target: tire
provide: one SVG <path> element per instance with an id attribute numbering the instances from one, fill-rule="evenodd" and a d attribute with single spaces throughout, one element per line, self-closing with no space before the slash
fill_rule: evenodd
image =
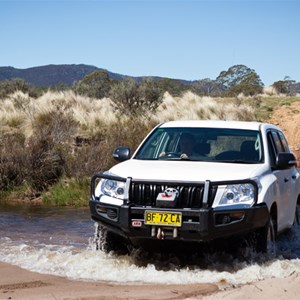
<path id="1" fill-rule="evenodd" d="M 272 218 L 270 218 L 269 222 L 261 229 L 257 232 L 256 231 L 254 242 L 254 250 L 258 253 L 265 253 L 271 256 L 275 256 L 276 254 L 276 221 Z"/>
<path id="2" fill-rule="evenodd" d="M 95 225 L 95 230 L 94 243 L 96 247 L 96 250 L 100 250 L 106 253 L 108 253 L 112 251 L 117 253 L 118 254 L 128 254 L 128 245 L 124 239 L 106 229 L 105 227 L 97 223 Z"/>
<path id="3" fill-rule="evenodd" d="M 299 215 L 300 211 L 299 206 L 300 206 L 297 202 L 295 213 L 294 225 L 300 225 L 300 219 Z"/>

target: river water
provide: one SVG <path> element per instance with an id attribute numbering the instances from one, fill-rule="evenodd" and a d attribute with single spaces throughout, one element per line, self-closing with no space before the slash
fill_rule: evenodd
<path id="1" fill-rule="evenodd" d="M 107 254 L 95 249 L 94 237 L 95 227 L 88 209 L 31 207 L 23 206 L 0 206 L 0 261 L 10 263 L 35 272 L 62 276 L 79 280 L 88 280 L 118 282 L 125 283 L 136 282 L 173 284 L 200 283 L 216 283 L 221 286 L 242 284 L 273 277 L 283 278 L 294 273 L 300 273 L 300 226 L 296 224 L 289 233 L 280 237 L 277 243 L 277 253 L 275 257 L 264 255 L 249 254 L 247 259 L 220 252 L 214 253 L 202 253 L 191 258 L 190 264 L 182 266 L 180 258 L 173 256 L 162 258 L 158 256 L 150 257 L 136 251 L 130 255 L 118 255 L 111 253 Z"/>

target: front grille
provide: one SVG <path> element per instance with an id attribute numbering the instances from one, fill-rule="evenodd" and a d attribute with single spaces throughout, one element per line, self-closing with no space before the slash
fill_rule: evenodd
<path id="1" fill-rule="evenodd" d="M 175 188 L 179 193 L 178 199 L 176 204 L 176 208 L 202 208 L 203 204 L 204 183 L 195 184 L 195 183 L 190 184 L 188 183 L 161 183 L 157 182 L 153 183 L 145 182 L 136 182 L 132 181 L 131 184 L 129 194 L 129 201 L 137 205 L 148 206 L 156 206 L 156 199 L 158 194 L 165 191 L 168 188 Z M 209 192 L 209 198 L 208 205 L 211 205 L 216 192 L 216 188 L 211 188 Z"/>

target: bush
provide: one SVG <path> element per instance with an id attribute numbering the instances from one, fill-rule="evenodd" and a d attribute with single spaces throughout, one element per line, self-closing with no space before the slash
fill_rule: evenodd
<path id="1" fill-rule="evenodd" d="M 3 134 L 0 141 L 0 190 L 6 191 L 11 189 L 22 184 L 22 183 L 26 177 L 26 172 L 28 165 L 28 161 L 26 158 L 26 149 L 24 147 L 25 138 L 23 134 L 17 132 L 12 134 Z"/>
<path id="2" fill-rule="evenodd" d="M 68 169 L 67 175 L 75 178 L 79 180 L 85 176 L 91 176 L 97 172 L 101 171 L 105 171 L 112 167 L 116 163 L 112 157 L 112 153 L 115 147 L 120 146 L 129 146 L 133 152 L 134 151 L 151 128 L 153 124 L 147 123 L 141 119 L 133 119 L 129 118 L 116 121 L 109 124 L 102 124 L 97 130 L 91 138 L 81 145 L 75 148 L 75 151 L 72 157 L 68 162 L 67 170 Z"/>
<path id="3" fill-rule="evenodd" d="M 35 192 L 41 192 L 54 183 L 65 173 L 65 168 L 71 153 L 74 137 L 78 124 L 69 114 L 65 114 L 59 111 L 52 111 L 40 114 L 33 121 L 33 133 L 27 140 L 24 135 L 19 132 L 3 134 L 0 144 L 0 188 L 4 190 L 8 190 L 14 187 L 19 186 L 25 181 L 32 187 Z"/>
<path id="4" fill-rule="evenodd" d="M 18 79 L 17 77 L 16 79 L 0 81 L 0 99 L 3 99 L 16 92 L 20 92 L 27 93 L 32 97 L 36 98 L 36 97 L 40 96 L 44 89 L 28 85 L 23 79 Z"/>
<path id="5" fill-rule="evenodd" d="M 27 85 L 24 80 L 20 79 L 15 79 L 11 80 L 8 80 L 0 81 L 0 99 L 3 99 L 9 95 L 12 94 L 17 91 L 23 91 L 21 92 L 26 93 L 29 91 L 29 87 Z"/>
<path id="6" fill-rule="evenodd" d="M 85 76 L 81 81 L 74 83 L 73 88 L 72 88 L 74 92 L 83 95 L 93 98 L 101 99 L 105 97 L 108 97 L 111 87 L 112 83 L 114 82 L 109 79 L 109 74 L 105 71 L 95 71 Z"/>
<path id="7" fill-rule="evenodd" d="M 148 117 L 151 112 L 152 114 L 161 102 L 163 96 L 161 91 L 153 80 L 147 79 L 140 84 L 131 79 L 126 79 L 114 85 L 111 90 L 110 95 L 114 107 L 116 111 L 123 115 L 138 117 Z"/>
<path id="8" fill-rule="evenodd" d="M 43 190 L 58 180 L 58 178 L 64 174 L 65 166 L 71 151 L 72 143 L 74 138 L 74 134 L 77 130 L 78 124 L 70 114 L 65 114 L 59 110 L 57 111 L 52 111 L 39 115 L 35 120 L 33 128 L 33 134 L 28 142 L 29 154 L 28 152 L 29 158 L 28 180 L 35 189 L 39 191 Z"/>

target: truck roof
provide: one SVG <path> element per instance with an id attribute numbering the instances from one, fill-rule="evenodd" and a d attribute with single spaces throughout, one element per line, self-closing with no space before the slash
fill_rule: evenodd
<path id="1" fill-rule="evenodd" d="M 269 128 L 274 128 L 278 129 L 277 127 L 271 124 L 258 122 L 238 121 L 234 121 L 214 120 L 181 120 L 177 121 L 172 121 L 166 122 L 160 125 L 160 127 L 164 128 L 185 127 L 202 128 L 200 127 L 209 128 L 220 128 L 241 129 L 256 130 L 260 130 L 263 125 L 264 128 L 268 127 Z"/>

